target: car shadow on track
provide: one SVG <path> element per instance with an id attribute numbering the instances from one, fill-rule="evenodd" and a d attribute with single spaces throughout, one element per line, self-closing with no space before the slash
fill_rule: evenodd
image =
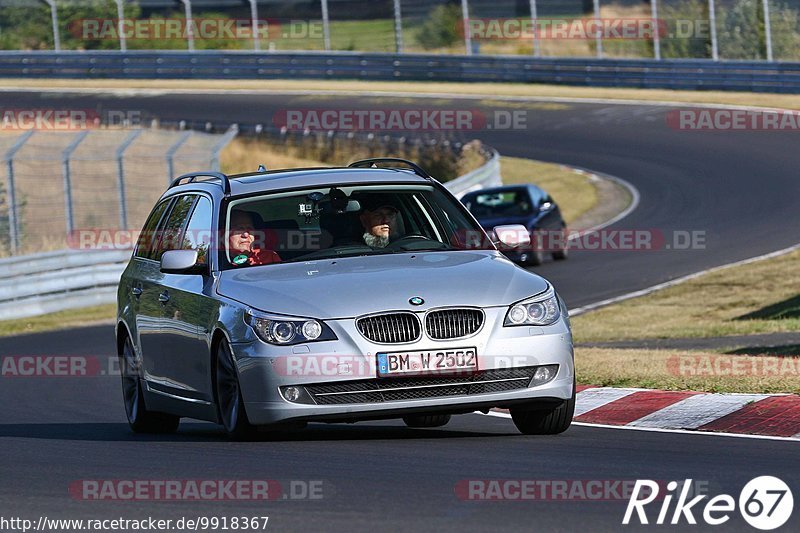
<path id="1" fill-rule="evenodd" d="M 126 423 L 26 423 L 24 424 L 0 424 L 0 437 L 55 440 L 68 440 L 110 442 L 181 442 L 226 441 L 227 437 L 219 426 L 200 423 L 182 423 L 178 431 L 171 434 L 137 434 L 132 432 Z M 475 438 L 521 436 L 512 426 L 506 428 L 492 423 L 494 431 L 438 428 L 424 429 L 409 428 L 402 425 L 391 425 L 387 422 L 377 424 L 373 422 L 353 425 L 335 424 L 311 424 L 305 429 L 289 431 L 261 432 L 253 440 L 259 442 L 369 440 L 435 439 L 452 438 Z"/>

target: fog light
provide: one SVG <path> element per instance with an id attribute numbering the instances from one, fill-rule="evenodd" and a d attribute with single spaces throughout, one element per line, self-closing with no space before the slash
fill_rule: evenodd
<path id="1" fill-rule="evenodd" d="M 301 390 L 297 387 L 291 387 L 291 386 L 283 389 L 284 396 L 287 401 L 294 402 L 298 401 L 301 395 Z"/>
<path id="2" fill-rule="evenodd" d="M 532 379 L 531 386 L 535 386 L 544 384 L 554 379 L 557 373 L 558 369 L 558 365 L 544 365 L 537 368 Z"/>

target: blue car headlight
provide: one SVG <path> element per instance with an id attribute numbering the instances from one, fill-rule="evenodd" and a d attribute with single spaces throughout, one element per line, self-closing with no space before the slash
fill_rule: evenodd
<path id="1" fill-rule="evenodd" d="M 324 322 L 314 319 L 305 319 L 301 318 L 293 319 L 257 313 L 251 309 L 245 313 L 246 321 L 253 329 L 259 338 L 265 342 L 276 345 L 290 345 L 311 342 L 333 340 L 337 340 L 335 333 Z"/>
<path id="2" fill-rule="evenodd" d="M 510 307 L 505 317 L 504 326 L 518 326 L 529 325 L 544 326 L 552 324 L 557 321 L 561 314 L 558 298 L 554 290 L 551 285 L 548 290 L 541 294 L 521 301 L 514 304 Z"/>

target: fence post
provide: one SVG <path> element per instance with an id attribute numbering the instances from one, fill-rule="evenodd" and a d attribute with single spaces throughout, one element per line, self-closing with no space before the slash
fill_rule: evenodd
<path id="1" fill-rule="evenodd" d="M 192 135 L 193 131 L 189 130 L 184 132 L 172 146 L 166 151 L 167 171 L 168 175 L 167 184 L 171 184 L 174 176 L 174 168 L 173 159 L 175 154 L 189 139 Z"/>
<path id="2" fill-rule="evenodd" d="M 532 24 L 533 36 L 533 55 L 537 58 L 541 56 L 540 50 L 540 46 L 538 25 L 538 21 L 537 4 L 536 0 L 530 0 L 530 15 Z"/>
<path id="3" fill-rule="evenodd" d="M 56 52 L 61 51 L 60 36 L 58 25 L 59 25 L 56 0 L 43 0 L 50 6 L 51 14 L 52 27 L 54 42 L 54 48 Z"/>
<path id="4" fill-rule="evenodd" d="M 218 142 L 213 146 L 212 150 L 211 169 L 214 171 L 219 171 L 219 158 L 221 150 L 238 135 L 239 129 L 237 124 L 232 124 Z"/>
<path id="5" fill-rule="evenodd" d="M 250 4 L 251 14 L 251 23 L 253 38 L 253 48 L 256 52 L 260 50 L 260 46 L 258 13 L 257 3 L 256 0 L 249 0 Z"/>
<path id="6" fill-rule="evenodd" d="M 62 154 L 62 160 L 64 187 L 65 205 L 66 229 L 67 235 L 71 234 L 74 229 L 74 221 L 72 195 L 70 159 L 72 154 L 90 132 L 86 130 L 77 134 L 75 138 L 65 149 Z"/>
<path id="7" fill-rule="evenodd" d="M 117 7 L 117 12 L 118 20 L 117 24 L 119 37 L 120 51 L 125 52 L 127 49 L 126 38 L 125 34 L 123 30 L 124 26 L 124 8 L 123 4 L 124 0 L 115 0 Z"/>
<path id="8" fill-rule="evenodd" d="M 716 23 L 715 8 L 715 0 L 708 0 L 709 20 L 710 27 L 711 33 L 712 55 L 712 59 L 717 61 L 719 58 Z"/>
<path id="9" fill-rule="evenodd" d="M 596 53 L 598 58 L 603 58 L 603 25 L 601 20 L 600 5 L 600 0 L 593 0 L 594 17 L 598 30 L 596 37 Z"/>
<path id="10" fill-rule="evenodd" d="M 763 0 L 763 6 L 765 34 L 766 48 L 767 61 L 773 61 L 772 37 L 771 28 L 770 13 L 769 4 L 769 0 Z"/>
<path id="11" fill-rule="evenodd" d="M 472 42 L 469 21 L 469 13 L 468 0 L 461 0 L 462 15 L 463 23 L 464 38 L 466 51 L 466 55 L 471 56 L 472 54 Z"/>
<path id="12" fill-rule="evenodd" d="M 654 57 L 657 61 L 661 59 L 660 42 L 660 32 L 661 26 L 658 19 L 658 8 L 657 4 L 658 0 L 650 0 L 651 4 L 651 14 L 652 22 L 654 26 L 653 41 L 654 53 Z"/>
<path id="13" fill-rule="evenodd" d="M 125 182 L 124 177 L 124 153 L 127 149 L 144 130 L 139 129 L 131 132 L 116 150 L 116 155 L 118 178 L 118 183 L 120 210 L 120 227 L 123 231 L 128 229 Z"/>
<path id="14" fill-rule="evenodd" d="M 7 164 L 7 186 L 8 190 L 7 193 L 10 245 L 11 253 L 16 255 L 19 245 L 19 218 L 17 210 L 17 205 L 15 184 L 13 159 L 15 155 L 32 136 L 35 130 L 30 130 L 19 137 L 4 155 L 4 159 Z"/>
<path id="15" fill-rule="evenodd" d="M 394 8 L 395 37 L 396 51 L 398 53 L 403 53 L 402 19 L 401 8 L 401 0 L 393 0 Z"/>
<path id="16" fill-rule="evenodd" d="M 181 0 L 184 6 L 186 26 L 186 31 L 188 47 L 188 51 L 195 51 L 194 40 L 193 24 L 192 11 L 191 0 Z"/>
<path id="17" fill-rule="evenodd" d="M 328 4 L 327 0 L 321 0 L 321 5 L 323 24 L 323 31 L 324 49 L 329 52 L 331 48 L 330 35 L 329 19 Z"/>

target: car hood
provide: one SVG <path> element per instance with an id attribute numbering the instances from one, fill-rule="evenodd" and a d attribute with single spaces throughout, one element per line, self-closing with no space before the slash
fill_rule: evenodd
<path id="1" fill-rule="evenodd" d="M 410 253 L 321 260 L 250 267 L 240 270 L 229 270 L 221 273 L 217 290 L 222 295 L 263 311 L 287 315 L 325 319 L 352 317 L 389 310 L 421 310 L 444 306 L 504 306 L 547 290 L 548 284 L 546 280 L 513 264 L 496 251 L 455 251 L 451 252 Z M 412 307 L 408 300 L 413 297 L 422 297 L 424 304 Z"/>

